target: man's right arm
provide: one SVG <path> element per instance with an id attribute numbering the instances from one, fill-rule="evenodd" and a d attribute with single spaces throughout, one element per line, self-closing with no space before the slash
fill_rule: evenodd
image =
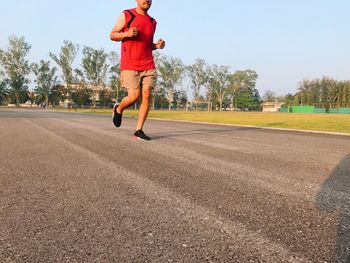
<path id="1" fill-rule="evenodd" d="M 112 30 L 112 31 L 110 34 L 110 38 L 112 41 L 116 41 L 118 42 L 123 40 L 127 38 L 131 38 L 137 36 L 137 28 L 131 27 L 127 32 L 123 32 L 124 26 L 125 26 L 126 18 L 124 13 L 122 13 Z"/>

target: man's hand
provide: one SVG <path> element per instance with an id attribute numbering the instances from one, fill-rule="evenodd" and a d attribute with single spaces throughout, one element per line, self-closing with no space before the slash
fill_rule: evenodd
<path id="1" fill-rule="evenodd" d="M 138 36 L 138 28 L 136 27 L 131 27 L 128 31 L 124 32 L 123 31 L 125 24 L 126 18 L 124 12 L 123 12 L 119 18 L 117 22 L 113 28 L 111 33 L 110 35 L 110 39 L 117 42 L 122 41 L 125 39 L 132 38 Z"/>
<path id="2" fill-rule="evenodd" d="M 132 27 L 125 33 L 125 37 L 132 38 L 137 36 L 138 34 L 138 28 L 136 27 Z"/>
<path id="3" fill-rule="evenodd" d="M 155 42 L 155 48 L 158 49 L 163 49 L 165 46 L 165 41 L 163 39 L 159 39 L 157 42 L 156 44 Z"/>

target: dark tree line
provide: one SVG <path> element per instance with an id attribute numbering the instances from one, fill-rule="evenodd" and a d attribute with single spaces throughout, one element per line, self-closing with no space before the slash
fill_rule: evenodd
<path id="1" fill-rule="evenodd" d="M 322 77 L 324 78 L 309 80 L 305 79 L 299 83 L 297 92 L 294 94 L 287 94 L 287 95 L 278 97 L 273 91 L 267 90 L 262 98 L 264 102 L 273 102 L 275 101 L 284 102 L 286 106 L 315 106 L 319 108 L 336 108 L 343 107 L 350 108 L 350 80 L 339 81 L 329 77 Z"/>
<path id="2" fill-rule="evenodd" d="M 327 107 L 329 105 L 333 105 L 337 107 L 350 107 L 350 81 L 340 81 L 332 79 L 333 78 L 324 77 L 322 79 L 306 80 L 299 83 L 299 88 L 298 92 L 294 95 L 293 102 L 299 105 L 318 105 L 323 107 Z"/>

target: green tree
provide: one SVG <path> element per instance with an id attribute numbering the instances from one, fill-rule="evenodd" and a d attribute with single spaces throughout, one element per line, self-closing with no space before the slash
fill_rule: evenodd
<path id="1" fill-rule="evenodd" d="M 83 51 L 82 67 L 85 74 L 87 80 L 93 92 L 92 99 L 94 107 L 96 106 L 96 99 L 100 90 L 104 89 L 106 80 L 107 72 L 109 66 L 107 63 L 108 54 L 102 49 L 98 50 L 90 47 L 84 47 Z"/>
<path id="2" fill-rule="evenodd" d="M 322 79 L 317 82 L 319 82 L 320 94 L 320 103 L 325 104 L 325 103 L 329 103 L 329 88 L 328 81 L 324 76 Z"/>
<path id="3" fill-rule="evenodd" d="M 255 88 L 254 87 L 251 91 L 251 97 L 252 101 L 249 107 L 249 110 L 259 110 L 261 109 L 261 105 L 262 101 L 258 90 Z"/>
<path id="4" fill-rule="evenodd" d="M 339 98 L 339 106 L 341 107 L 345 107 L 345 106 L 348 102 L 347 91 L 348 87 L 346 82 L 345 81 L 341 81 L 338 83 L 340 91 Z"/>
<path id="5" fill-rule="evenodd" d="M 194 64 L 187 66 L 186 69 L 187 74 L 189 77 L 193 91 L 193 97 L 195 102 L 199 101 L 200 92 L 201 88 L 206 86 L 207 85 L 209 80 L 208 75 L 208 68 L 206 63 L 204 59 L 197 58 Z M 195 104 L 196 110 L 197 108 L 197 104 Z"/>
<path id="6" fill-rule="evenodd" d="M 343 99 L 344 107 L 350 107 L 350 81 L 344 81 L 342 82 L 343 86 Z"/>
<path id="7" fill-rule="evenodd" d="M 79 69 L 75 69 L 74 71 L 74 75 L 73 79 L 74 83 L 74 88 L 72 94 L 72 98 L 73 102 L 83 107 L 84 104 L 90 104 L 91 102 L 91 98 L 93 94 L 93 90 L 89 87 L 91 87 L 86 79 L 86 77 L 83 71 Z"/>
<path id="8" fill-rule="evenodd" d="M 104 89 L 103 89 L 99 91 L 99 103 L 101 106 L 105 106 L 111 103 L 112 103 L 112 95 L 108 90 Z"/>
<path id="9" fill-rule="evenodd" d="M 111 52 L 109 56 L 110 66 L 109 72 L 110 74 L 110 85 L 112 89 L 114 95 L 116 99 L 116 102 L 119 102 L 121 98 L 125 96 L 126 94 L 125 90 L 122 90 L 120 76 L 121 76 L 120 65 L 120 60 L 119 55 L 115 52 Z"/>
<path id="10" fill-rule="evenodd" d="M 51 91 L 51 90 L 57 83 L 58 82 L 56 74 L 57 69 L 55 67 L 51 67 L 49 61 L 44 61 L 42 60 L 38 63 L 33 63 L 31 66 L 32 70 L 36 77 L 35 81 L 36 85 L 35 89 L 36 99 L 37 102 L 45 102 L 47 106 L 49 103 L 49 95 Z"/>
<path id="11" fill-rule="evenodd" d="M 8 88 L 7 81 L 5 79 L 4 74 L 0 69 L 0 105 L 5 103 L 7 101 L 8 97 Z"/>
<path id="12" fill-rule="evenodd" d="M 27 76 L 30 72 L 29 62 L 26 58 L 31 48 L 31 46 L 25 41 L 24 37 L 10 36 L 9 39 L 9 46 L 5 49 L 0 49 L 0 64 L 4 70 L 6 76 L 6 80 L 10 88 L 10 92 L 9 95 L 14 99 L 17 106 L 18 107 L 21 102 L 25 102 L 27 96 L 29 80 Z"/>
<path id="13" fill-rule="evenodd" d="M 175 91 L 174 98 L 174 106 L 177 108 L 186 108 L 187 101 L 188 101 L 186 92 L 183 90 L 178 90 L 180 91 Z"/>
<path id="14" fill-rule="evenodd" d="M 64 101 L 66 97 L 66 90 L 65 86 L 58 84 L 59 85 L 55 85 L 51 90 L 49 94 L 49 103 L 53 106 L 58 105 L 60 101 Z"/>
<path id="15" fill-rule="evenodd" d="M 342 107 L 342 105 L 347 105 L 350 99 L 349 90 L 349 86 L 348 81 L 340 81 L 327 77 L 323 77 L 322 79 L 304 80 L 299 83 L 298 92 L 295 94 L 296 100 L 300 105 L 322 105 L 327 108 L 335 105 L 338 107 Z"/>
<path id="16" fill-rule="evenodd" d="M 169 102 L 166 97 L 161 88 L 159 91 L 158 89 L 154 96 L 154 109 L 165 109 L 169 108 Z"/>
<path id="17" fill-rule="evenodd" d="M 289 105 L 293 104 L 294 99 L 294 95 L 290 93 L 289 92 L 286 96 L 285 94 L 283 101 L 286 106 L 291 106 Z"/>
<path id="18" fill-rule="evenodd" d="M 62 72 L 62 78 L 65 84 L 64 99 L 68 99 L 70 104 L 72 97 L 71 97 L 73 90 L 73 86 L 72 86 L 74 78 L 74 74 L 73 63 L 77 55 L 79 50 L 79 46 L 72 43 L 72 42 L 68 41 L 64 41 L 64 45 L 61 47 L 61 51 L 59 55 L 56 55 L 50 52 L 50 56 L 54 61 L 60 68 Z"/>
<path id="19" fill-rule="evenodd" d="M 157 71 L 158 69 L 159 82 L 160 86 L 164 88 L 166 92 L 166 97 L 169 103 L 169 110 L 173 104 L 174 99 L 174 95 L 176 91 L 176 85 L 180 83 L 184 76 L 185 71 L 185 67 L 183 63 L 179 58 L 169 57 L 165 55 L 161 55 L 158 59 L 158 64 Z"/>
<path id="20" fill-rule="evenodd" d="M 2 80 L 0 80 L 0 105 L 6 102 L 8 97 L 8 90 L 6 81 Z"/>
<path id="21" fill-rule="evenodd" d="M 262 98 L 264 102 L 275 102 L 277 99 L 276 93 L 270 90 L 266 90 Z"/>
<path id="22" fill-rule="evenodd" d="M 227 66 L 223 66 L 213 65 L 211 68 L 211 72 L 209 82 L 209 87 L 210 93 L 214 95 L 219 105 L 219 110 L 222 111 L 222 108 L 224 100 L 226 96 L 229 91 L 230 85 L 230 78 L 229 67 Z"/>
<path id="23" fill-rule="evenodd" d="M 236 111 L 237 107 L 237 103 L 238 95 L 244 88 L 244 81 L 245 75 L 243 71 L 235 71 L 230 77 L 230 87 L 231 105 L 231 110 L 233 110 L 233 107 Z"/>
<path id="24" fill-rule="evenodd" d="M 299 89 L 298 89 L 300 93 L 301 103 L 303 105 L 312 105 L 315 103 L 319 103 L 320 101 L 320 97 L 321 91 L 318 80 L 314 80 L 310 81 L 310 80 L 305 79 L 299 83 Z"/>
<path id="25" fill-rule="evenodd" d="M 260 107 L 260 97 L 257 90 L 256 89 L 252 92 L 247 92 L 249 91 L 241 92 L 237 97 L 237 107 L 243 110 L 258 110 Z"/>
<path id="26" fill-rule="evenodd" d="M 238 105 L 238 97 L 243 98 L 249 97 L 255 101 L 256 101 L 254 104 L 258 103 L 257 100 L 259 100 L 259 94 L 255 87 L 258 76 L 258 74 L 254 71 L 249 69 L 247 70 L 241 71 L 237 71 L 233 74 L 230 77 L 230 87 L 231 103 L 232 101 L 231 107 L 237 109 Z"/>
<path id="27" fill-rule="evenodd" d="M 90 98 L 91 96 L 91 90 L 86 87 L 85 88 L 77 89 L 72 92 L 72 99 L 74 102 L 82 107 L 83 107 L 83 105 L 91 102 Z"/>

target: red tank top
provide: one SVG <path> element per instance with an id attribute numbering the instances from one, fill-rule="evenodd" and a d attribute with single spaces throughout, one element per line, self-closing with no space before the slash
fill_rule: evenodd
<path id="1" fill-rule="evenodd" d="M 138 36 L 130 39 L 126 39 L 122 41 L 121 48 L 121 70 L 129 70 L 142 71 L 146 70 L 155 69 L 155 65 L 152 52 L 153 48 L 153 39 L 156 27 L 156 22 L 153 18 L 148 15 L 142 15 L 136 12 L 136 9 L 130 9 L 123 12 L 126 18 L 126 22 L 123 31 L 124 32 L 128 31 L 132 27 L 138 27 Z"/>

